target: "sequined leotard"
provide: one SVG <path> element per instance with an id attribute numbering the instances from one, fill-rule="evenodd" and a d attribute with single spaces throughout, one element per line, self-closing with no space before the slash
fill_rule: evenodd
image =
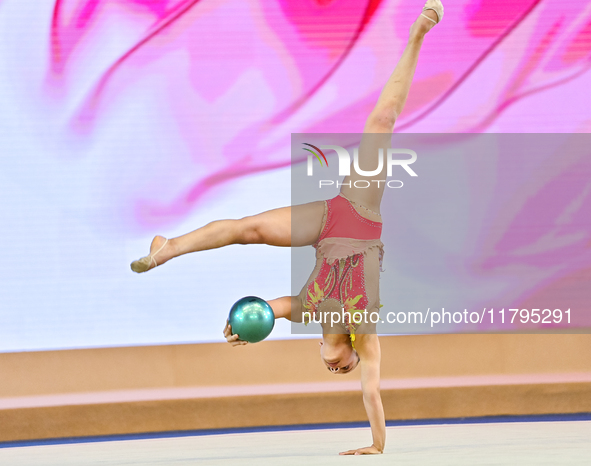
<path id="1" fill-rule="evenodd" d="M 343 326 L 345 331 L 351 335 L 351 340 L 354 346 L 356 325 L 353 320 L 354 314 L 365 311 L 371 312 L 379 310 L 379 276 L 381 261 L 383 254 L 383 245 L 380 240 L 383 223 L 370 220 L 359 214 L 349 200 L 341 194 L 325 202 L 325 216 L 321 233 L 315 245 L 317 262 L 315 268 L 300 294 L 300 298 L 305 309 L 312 313 L 340 311 L 344 308 L 346 320 Z"/>

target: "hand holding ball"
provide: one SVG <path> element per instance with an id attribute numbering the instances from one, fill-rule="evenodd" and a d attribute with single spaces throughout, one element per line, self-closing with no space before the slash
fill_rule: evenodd
<path id="1" fill-rule="evenodd" d="M 270 305 L 264 300 L 257 297 L 250 296 L 239 299 L 232 307 L 228 319 L 233 334 L 237 334 L 240 340 L 246 341 L 250 343 L 255 343 L 263 340 L 270 334 L 274 326 L 275 319 L 273 311 Z"/>

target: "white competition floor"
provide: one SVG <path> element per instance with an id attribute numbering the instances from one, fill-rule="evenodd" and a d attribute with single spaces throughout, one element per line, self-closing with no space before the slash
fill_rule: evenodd
<path id="1" fill-rule="evenodd" d="M 591 420 L 577 420 L 573 421 L 469 423 L 437 425 L 408 425 L 388 427 L 385 454 L 371 457 L 338 457 L 339 451 L 371 444 L 369 428 L 343 428 L 239 433 L 125 440 L 108 440 L 85 443 L 47 444 L 28 446 L 12 446 L 0 448 L 0 465 L 7 466 L 27 465 L 90 466 L 160 465 L 165 466 L 208 465 L 334 465 L 370 464 L 375 465 L 532 465 L 591 465 Z"/>

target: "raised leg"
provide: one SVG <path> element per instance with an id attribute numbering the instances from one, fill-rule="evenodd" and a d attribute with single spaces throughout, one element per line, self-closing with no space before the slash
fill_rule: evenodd
<path id="1" fill-rule="evenodd" d="M 223 247 L 234 244 L 264 244 L 284 247 L 309 245 L 314 243 L 320 234 L 325 204 L 321 201 L 301 205 L 276 209 L 256 215 L 234 220 L 221 220 L 215 221 L 184 235 L 170 239 L 166 243 L 166 238 L 157 235 L 153 240 L 150 249 L 150 255 L 131 264 L 132 270 L 139 272 L 143 272 L 162 264 L 173 258 L 184 254 Z"/>
<path id="2" fill-rule="evenodd" d="M 438 14 L 431 8 L 422 13 L 411 27 L 408 42 L 402 55 L 395 69 L 383 89 L 373 110 L 367 119 L 359 149 L 359 169 L 366 171 L 376 170 L 379 165 L 380 148 L 384 150 L 384 158 L 386 149 L 391 147 L 391 137 L 396 120 L 402 111 L 408 96 L 418 61 L 419 55 L 425 35 L 439 20 Z M 350 176 L 344 180 L 341 192 L 350 199 L 378 213 L 385 184 L 386 176 L 386 165 L 384 160 L 383 170 L 377 176 L 359 176 L 352 167 Z M 355 182 L 359 180 L 366 180 L 370 182 L 368 188 L 355 188 Z M 428 7 L 431 3 L 439 9 L 440 2 L 433 1 L 427 3 Z M 359 187 L 368 183 L 358 183 Z"/>

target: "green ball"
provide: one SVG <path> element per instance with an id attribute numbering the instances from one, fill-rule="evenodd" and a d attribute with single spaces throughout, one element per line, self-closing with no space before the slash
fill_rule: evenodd
<path id="1" fill-rule="evenodd" d="M 250 343 L 255 343 L 263 340 L 269 335 L 274 327 L 275 319 L 273 311 L 270 305 L 264 300 L 260 298 L 252 296 L 248 296 L 240 299 L 232 307 L 228 319 L 232 329 L 232 334 L 238 334 L 240 340 L 248 341 Z"/>

